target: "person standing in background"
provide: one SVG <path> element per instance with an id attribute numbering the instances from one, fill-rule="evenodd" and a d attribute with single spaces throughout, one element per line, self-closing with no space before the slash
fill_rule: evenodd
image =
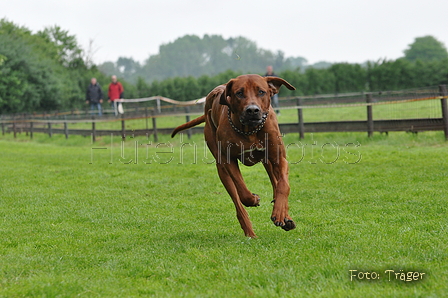
<path id="1" fill-rule="evenodd" d="M 96 77 L 91 79 L 91 84 L 88 86 L 86 94 L 86 104 L 90 104 L 92 113 L 93 116 L 95 108 L 96 109 L 98 109 L 98 115 L 102 117 L 102 107 L 101 105 L 103 101 L 103 93 L 101 87 L 97 81 Z"/>
<path id="2" fill-rule="evenodd" d="M 121 83 L 117 81 L 117 76 L 114 74 L 111 78 L 112 81 L 109 86 L 108 93 L 108 100 L 111 104 L 112 108 L 114 109 L 115 115 L 116 117 L 118 114 L 118 104 L 115 103 L 116 100 L 124 98 L 123 97 L 124 89 Z"/>
<path id="3" fill-rule="evenodd" d="M 274 94 L 271 98 L 271 105 L 272 105 L 274 109 L 279 107 L 279 101 L 278 94 Z M 269 76 L 276 77 L 278 76 L 273 72 L 273 68 L 270 64 L 268 67 L 267 65 L 265 77 Z M 275 111 L 277 115 L 280 115 L 280 112 L 277 108 Z"/>

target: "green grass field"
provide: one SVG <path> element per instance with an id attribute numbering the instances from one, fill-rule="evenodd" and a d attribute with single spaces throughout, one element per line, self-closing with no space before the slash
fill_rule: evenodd
<path id="1" fill-rule="evenodd" d="M 245 238 L 236 218 L 233 204 L 219 180 L 201 135 L 195 135 L 192 140 L 160 136 L 159 145 L 143 138 L 125 140 L 122 148 L 120 139 L 101 138 L 93 146 L 88 138 L 73 135 L 67 140 L 61 135 L 35 134 L 33 142 L 22 133 L 15 141 L 10 134 L 0 137 L 1 166 L 0 205 L 0 297 L 361 297 L 446 297 L 448 290 L 448 190 L 448 143 L 441 132 L 427 132 L 418 134 L 394 133 L 367 138 L 365 133 L 309 134 L 300 143 L 296 134 L 285 135 L 290 165 L 290 214 L 297 223 L 297 230 L 286 232 L 270 223 L 272 188 L 262 166 L 241 169 L 250 189 L 261 196 L 261 207 L 248 209 L 258 239 Z M 399 280 L 403 272 L 420 272 L 423 279 L 408 281 Z M 358 272 L 375 272 L 381 279 L 358 280 Z M 394 270 L 390 277 L 385 270 Z"/>

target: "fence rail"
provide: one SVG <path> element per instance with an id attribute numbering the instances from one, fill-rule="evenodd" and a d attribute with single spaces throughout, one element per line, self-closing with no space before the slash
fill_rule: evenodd
<path id="1" fill-rule="evenodd" d="M 444 131 L 446 140 L 448 140 L 448 107 L 447 103 L 448 93 L 445 84 L 437 87 L 372 93 L 354 93 L 283 98 L 281 110 L 297 110 L 298 121 L 294 123 L 279 123 L 280 128 L 283 133 L 299 133 L 301 139 L 306 133 L 323 132 L 367 132 L 369 137 L 375 132 L 387 133 L 391 131 L 405 131 L 409 132 L 432 131 Z M 65 134 L 66 138 L 72 135 L 92 136 L 93 141 L 99 136 L 104 136 L 114 134 L 124 137 L 131 134 L 136 136 L 143 135 L 152 135 L 156 142 L 159 134 L 170 134 L 174 128 L 157 128 L 157 120 L 163 117 L 184 117 L 188 122 L 191 116 L 202 113 L 203 99 L 180 103 L 160 96 L 145 99 L 123 100 L 128 103 L 152 100 L 157 104 L 153 107 L 128 106 L 126 116 L 122 115 L 118 118 L 114 116 L 95 117 L 85 113 L 74 112 L 50 113 L 27 115 L 0 115 L 2 134 L 14 132 L 14 137 L 19 133 L 24 132 L 32 138 L 34 133 L 47 133 L 50 137 L 54 134 Z M 440 100 L 441 117 L 437 117 L 406 119 L 374 119 L 374 107 L 383 105 L 402 104 L 414 102 L 427 102 L 436 100 Z M 366 107 L 366 120 L 305 122 L 304 118 L 309 110 L 327 108 L 336 109 L 348 107 Z M 146 119 L 145 129 L 134 129 L 130 131 L 126 129 L 125 121 Z M 121 130 L 97 129 L 96 124 L 100 122 L 116 122 L 121 121 Z M 77 129 L 69 128 L 70 124 L 91 122 L 91 129 Z M 188 137 L 196 133 L 202 133 L 203 129 L 198 126 L 187 131 Z M 55 128 L 59 123 L 64 128 Z M 161 101 L 166 102 L 162 109 Z M 149 125 L 149 119 L 151 119 L 151 129 Z"/>

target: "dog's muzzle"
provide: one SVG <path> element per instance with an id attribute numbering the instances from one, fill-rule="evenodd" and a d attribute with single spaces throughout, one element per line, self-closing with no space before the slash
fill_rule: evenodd
<path id="1" fill-rule="evenodd" d="M 241 114 L 240 121 L 242 125 L 246 125 L 255 127 L 261 123 L 263 119 L 263 115 L 262 111 L 260 107 L 256 105 L 250 105 L 245 108 L 245 109 L 243 113 Z"/>

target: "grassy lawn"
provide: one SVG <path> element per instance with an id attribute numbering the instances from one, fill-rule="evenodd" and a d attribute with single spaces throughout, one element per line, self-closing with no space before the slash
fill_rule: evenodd
<path id="1" fill-rule="evenodd" d="M 15 141 L 10 134 L 0 137 L 1 166 L 0 171 L 0 297 L 328 297 L 445 297 L 448 290 L 448 191 L 448 145 L 440 131 L 417 134 L 392 133 L 388 136 L 376 134 L 369 140 L 365 133 L 309 134 L 300 143 L 296 133 L 285 136 L 290 164 L 290 214 L 297 222 L 297 229 L 286 233 L 270 222 L 272 191 L 262 165 L 241 168 L 249 188 L 262 197 L 261 206 L 248 209 L 258 239 L 245 239 L 235 216 L 234 206 L 218 178 L 209 153 L 205 150 L 202 136 L 196 135 L 190 140 L 160 136 L 159 145 L 144 139 L 127 139 L 122 147 L 119 139 L 102 138 L 93 146 L 88 138 L 73 135 L 67 140 L 61 135 L 35 134 L 33 142 L 21 133 Z M 376 272 L 381 279 L 360 280 L 350 276 L 355 272 Z M 424 273 L 418 281 L 401 281 L 401 272 Z M 390 277 L 385 270 L 394 270 Z"/>

